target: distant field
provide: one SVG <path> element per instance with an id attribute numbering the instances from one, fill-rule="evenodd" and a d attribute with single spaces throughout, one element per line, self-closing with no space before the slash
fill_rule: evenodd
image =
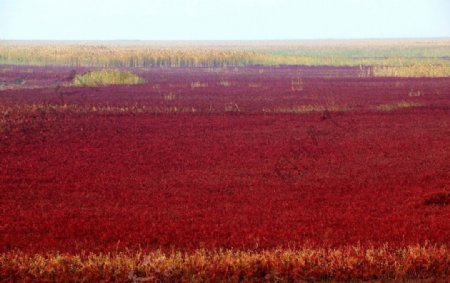
<path id="1" fill-rule="evenodd" d="M 450 170 L 450 77 L 448 73 L 448 40 L 427 42 L 308 42 L 269 43 L 263 48 L 246 42 L 239 48 L 229 43 L 212 47 L 205 43 L 197 49 L 178 42 L 166 50 L 159 45 L 111 43 L 107 44 L 85 43 L 80 47 L 67 43 L 56 46 L 3 42 L 0 46 L 0 113 L 0 281 L 154 282 L 253 281 L 309 282 L 314 281 L 447 281 L 450 277 Z"/>
<path id="2" fill-rule="evenodd" d="M 56 65 L 114 67 L 213 67 L 259 65 L 295 65 L 316 66 L 320 65 L 333 66 L 370 66 L 375 69 L 372 74 L 383 76 L 450 76 L 450 39 L 431 39 L 423 40 L 321 41 L 290 41 L 256 42 L 134 42 L 40 42 L 0 41 L 0 64 L 47 65 Z M 405 69 L 406 65 L 415 67 Z"/>

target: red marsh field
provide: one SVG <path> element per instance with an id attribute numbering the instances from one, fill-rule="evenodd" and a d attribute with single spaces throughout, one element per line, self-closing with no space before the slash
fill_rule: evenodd
<path id="1" fill-rule="evenodd" d="M 436 278 L 448 278 L 450 271 L 450 77 L 413 77 L 375 76 L 370 66 L 286 66 L 123 68 L 139 77 L 139 84 L 92 86 L 81 84 L 82 75 L 99 69 L 94 67 L 35 66 L 0 65 L 0 280 L 13 281 L 131 281 L 159 279 L 165 281 L 240 281 L 393 280 Z"/>

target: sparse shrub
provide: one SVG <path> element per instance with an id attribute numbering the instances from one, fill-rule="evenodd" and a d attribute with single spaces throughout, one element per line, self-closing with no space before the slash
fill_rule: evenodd
<path id="1" fill-rule="evenodd" d="M 17 85 L 24 85 L 26 82 L 25 78 L 19 78 L 17 79 L 13 82 Z"/>
<path id="2" fill-rule="evenodd" d="M 228 81 L 222 80 L 216 84 L 220 85 L 224 87 L 228 87 L 231 86 L 232 83 Z"/>
<path id="3" fill-rule="evenodd" d="M 174 93 L 170 92 L 171 93 L 163 94 L 163 99 L 167 101 L 172 101 L 176 99 L 177 97 L 178 96 Z"/>
<path id="4" fill-rule="evenodd" d="M 208 84 L 207 83 L 203 83 L 198 81 L 196 82 L 192 82 L 191 84 L 191 88 L 204 88 L 208 87 Z"/>
<path id="5" fill-rule="evenodd" d="M 409 97 L 419 97 L 424 95 L 423 91 L 419 90 L 410 90 L 410 92 L 408 94 Z"/>
<path id="6" fill-rule="evenodd" d="M 123 71 L 112 69 L 104 69 L 99 71 L 93 71 L 80 75 L 75 76 L 73 80 L 73 85 L 78 86 L 99 86 L 106 85 L 129 84 L 140 84 L 146 82 L 142 78 L 132 73 L 127 71 Z"/>
<path id="7" fill-rule="evenodd" d="M 260 83 L 250 83 L 247 85 L 251 88 L 259 88 L 263 85 Z"/>
<path id="8" fill-rule="evenodd" d="M 224 106 L 224 111 L 227 112 L 240 112 L 240 110 L 239 106 L 235 103 L 229 103 Z"/>
<path id="9" fill-rule="evenodd" d="M 301 79 L 294 79 L 296 80 L 291 80 L 291 89 L 294 93 L 295 92 L 303 91 L 303 85 L 304 87 L 303 80 Z"/>

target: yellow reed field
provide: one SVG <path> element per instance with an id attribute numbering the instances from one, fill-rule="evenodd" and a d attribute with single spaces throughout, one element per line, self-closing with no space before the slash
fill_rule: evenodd
<path id="1" fill-rule="evenodd" d="M 260 65 L 351 66 L 387 66 L 440 65 L 444 68 L 450 66 L 450 62 L 447 58 L 450 51 L 450 41 L 445 39 L 421 41 L 400 40 L 392 41 L 388 40 L 356 41 L 277 41 L 233 42 L 69 42 L 32 42 L 0 41 L 0 64 L 27 65 L 58 65 L 81 66 L 113 67 L 117 68 L 132 67 L 206 67 L 211 68 L 233 66 Z M 378 71 L 380 75 L 391 70 L 382 68 Z M 435 71 L 440 76 L 442 71 Z M 405 71 L 396 71 L 400 73 Z"/>
<path id="2" fill-rule="evenodd" d="M 281 249 L 261 251 L 219 250 L 198 250 L 191 252 L 164 252 L 159 250 L 148 253 L 131 251 L 120 253 L 64 255 L 65 254 L 28 254 L 20 252 L 9 252 L 0 254 L 0 281 L 5 282 L 11 281 L 30 282 L 42 281 L 63 282 L 109 282 L 113 281 L 128 282 L 201 282 L 259 282 L 263 281 L 278 282 L 331 281 L 365 280 L 388 281 L 421 280 L 429 279 L 442 280 L 450 279 L 450 252 L 447 246 L 435 246 L 426 244 L 401 248 L 391 248 L 387 246 L 375 248 L 350 247 L 330 249 L 320 248 L 306 248 L 298 250 Z"/>
<path id="3" fill-rule="evenodd" d="M 424 65 L 398 66 L 377 66 L 373 67 L 373 75 L 380 77 L 450 77 L 450 65 L 436 65 L 426 64 Z"/>
<path id="4" fill-rule="evenodd" d="M 92 66 L 121 68 L 126 67 L 177 67 L 184 66 L 195 67 L 200 66 L 207 67 L 234 66 L 252 64 L 256 64 L 263 55 L 250 51 L 242 51 L 222 49 L 216 49 L 185 47 L 134 46 L 114 45 L 64 45 L 50 44 L 46 45 L 32 44 L 28 45 L 0 44 L 0 63 L 6 64 L 37 65 L 49 65 Z"/>

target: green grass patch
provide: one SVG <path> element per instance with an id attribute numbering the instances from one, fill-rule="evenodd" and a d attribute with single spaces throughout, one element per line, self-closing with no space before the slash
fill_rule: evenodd
<path id="1" fill-rule="evenodd" d="M 114 69 L 103 69 L 98 71 L 93 71 L 80 75 L 76 76 L 73 81 L 73 85 L 78 86 L 102 86 L 107 85 L 130 84 L 140 84 L 145 82 L 144 79 L 130 72 L 126 71 L 122 71 Z"/>

